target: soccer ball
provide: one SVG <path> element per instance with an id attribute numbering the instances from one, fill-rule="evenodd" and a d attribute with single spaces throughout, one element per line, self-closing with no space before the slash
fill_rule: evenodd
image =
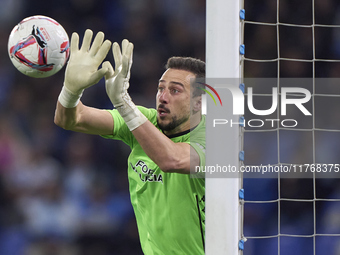
<path id="1" fill-rule="evenodd" d="M 8 44 L 8 53 L 13 64 L 19 71 L 28 76 L 36 78 L 42 78 L 50 76 L 56 73 L 64 66 L 68 59 L 69 55 L 69 39 L 67 34 L 63 27 L 56 21 L 51 18 L 44 16 L 32 16 L 22 20 L 19 24 L 14 27 L 9 37 Z"/>

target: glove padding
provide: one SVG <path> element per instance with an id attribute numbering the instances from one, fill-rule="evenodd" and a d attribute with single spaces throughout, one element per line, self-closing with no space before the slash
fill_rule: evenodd
<path id="1" fill-rule="evenodd" d="M 59 100 L 62 105 L 67 108 L 75 107 L 79 102 L 80 97 L 85 89 L 99 82 L 100 79 L 105 75 L 108 70 L 107 65 L 98 70 L 99 66 L 106 57 L 111 45 L 110 40 L 104 40 L 104 33 L 100 32 L 97 34 L 91 46 L 91 42 L 93 33 L 90 29 L 86 30 L 81 48 L 79 50 L 79 36 L 76 32 L 72 34 L 70 48 L 70 58 L 66 68 L 64 86 L 60 95 Z"/>
<path id="2" fill-rule="evenodd" d="M 131 131 L 135 129 L 148 120 L 139 110 L 132 101 L 127 91 L 129 87 L 130 71 L 132 64 L 133 46 L 134 45 L 127 40 L 125 38 L 122 42 L 122 53 L 118 43 L 115 42 L 112 46 L 113 55 L 115 63 L 116 70 L 114 70 L 109 62 L 105 62 L 102 67 L 110 69 L 105 76 L 106 82 L 106 91 L 111 101 L 114 106 L 118 111 Z"/>

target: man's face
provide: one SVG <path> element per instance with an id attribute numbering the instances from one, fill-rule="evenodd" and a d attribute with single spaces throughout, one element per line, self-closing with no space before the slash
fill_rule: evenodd
<path id="1" fill-rule="evenodd" d="M 190 83 L 191 79 L 195 78 L 194 74 L 188 71 L 175 69 L 171 69 L 166 70 L 160 79 L 158 87 L 158 92 L 156 96 L 157 116 L 157 121 L 158 125 L 163 131 L 167 131 L 168 134 L 172 134 L 184 131 L 190 129 L 190 101 L 191 103 Z"/>

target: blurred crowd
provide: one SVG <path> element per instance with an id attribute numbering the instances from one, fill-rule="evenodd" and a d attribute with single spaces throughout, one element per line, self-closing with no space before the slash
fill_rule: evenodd
<path id="1" fill-rule="evenodd" d="M 0 63 L 0 255 L 78 255 L 141 254 L 136 225 L 129 197 L 126 171 L 129 148 L 121 142 L 116 142 L 99 137 L 65 131 L 53 124 L 55 104 L 63 83 L 64 69 L 50 78 L 38 79 L 26 77 L 15 69 L 8 58 L 7 41 L 12 28 L 23 18 L 34 15 L 46 15 L 60 22 L 71 37 L 72 32 L 77 32 L 81 38 L 87 27 L 96 32 L 103 31 L 108 39 L 119 42 L 126 38 L 134 43 L 134 60 L 129 91 L 135 103 L 154 108 L 157 82 L 163 72 L 167 58 L 175 55 L 196 57 L 205 60 L 206 9 L 204 0 L 62 0 L 49 2 L 38 0 L 0 0 L 0 50 L 1 54 Z M 340 59 L 340 27 L 302 27 L 281 26 L 278 41 L 276 26 L 245 24 L 246 58 L 268 60 L 279 58 L 307 59 Z M 245 204 L 245 234 L 249 236 L 278 234 L 278 214 L 280 211 L 280 233 L 313 235 L 314 204 L 316 208 L 317 233 L 340 233 L 339 202 L 299 202 L 283 201 L 279 203 Z M 285 162 L 294 163 L 313 163 L 313 134 L 316 142 L 316 161 L 323 163 L 338 163 L 340 138 L 338 132 L 283 132 L 279 133 L 282 143 L 278 146 L 276 133 L 245 133 L 246 164 L 253 164 Z M 245 1 L 246 19 L 255 21 L 277 23 L 277 1 L 279 5 L 280 22 L 304 25 L 319 24 L 327 25 L 340 24 L 340 4 L 335 0 L 315 0 L 315 16 L 313 16 L 312 1 L 272 0 Z M 246 200 L 274 200 L 279 197 L 307 199 L 318 198 L 340 198 L 339 179 L 298 179 L 244 179 Z M 332 61 L 296 61 L 288 60 L 256 62 L 245 60 L 245 78 L 276 78 L 279 72 L 281 77 L 308 78 L 314 77 L 321 79 L 316 88 L 317 93 L 340 94 L 339 85 L 322 79 L 339 77 L 340 63 Z M 315 98 L 317 113 L 315 121 L 317 128 L 340 129 L 340 124 L 336 114 L 340 108 L 339 98 Z M 105 92 L 104 81 L 86 90 L 81 100 L 87 105 L 104 109 L 113 108 Z M 312 245 L 311 238 L 288 238 L 281 238 L 281 254 L 311 254 Z M 249 239 L 244 254 L 277 254 L 277 237 L 261 241 Z M 317 236 L 318 255 L 339 254 L 340 238 L 326 239 Z M 114 61 L 110 52 L 107 60 Z"/>
<path id="2" fill-rule="evenodd" d="M 116 142 L 99 137 L 65 131 L 55 125 L 53 121 L 55 105 L 63 83 L 64 69 L 50 78 L 36 79 L 27 77 L 16 70 L 11 63 L 7 51 L 7 41 L 12 28 L 25 17 L 36 15 L 50 16 L 59 22 L 71 36 L 72 32 L 77 32 L 81 38 L 88 27 L 96 33 L 103 30 L 107 39 L 120 43 L 125 37 L 134 43 L 134 63 L 132 69 L 131 85 L 129 91 L 135 103 L 154 108 L 158 82 L 168 58 L 174 55 L 205 58 L 205 1 L 189 1 L 173 0 L 169 1 L 147 0 L 138 1 L 106 0 L 101 1 L 87 0 L 63 0 L 50 2 L 35 0 L 0 0 L 1 43 L 0 76 L 0 254 L 5 255 L 94 254 L 98 255 L 117 254 L 142 254 L 134 216 L 128 192 L 127 171 L 127 157 L 130 149 L 121 142 Z M 104 81 L 85 91 L 82 101 L 88 105 L 104 109 L 111 109 L 112 105 L 105 92 Z M 106 59 L 113 62 L 112 51 Z"/>

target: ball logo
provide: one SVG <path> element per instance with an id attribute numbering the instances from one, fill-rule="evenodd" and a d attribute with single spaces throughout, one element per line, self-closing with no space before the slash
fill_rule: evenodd
<path id="1" fill-rule="evenodd" d="M 39 28 L 33 25 L 31 34 L 19 42 L 10 49 L 10 56 L 14 58 L 18 61 L 25 65 L 37 70 L 46 72 L 52 70 L 54 65 L 53 63 L 47 64 L 46 56 L 47 54 L 47 49 L 46 47 L 47 43 L 44 37 Z M 23 53 L 28 47 L 38 47 L 38 55 L 36 60 L 32 59 L 28 59 Z"/>

